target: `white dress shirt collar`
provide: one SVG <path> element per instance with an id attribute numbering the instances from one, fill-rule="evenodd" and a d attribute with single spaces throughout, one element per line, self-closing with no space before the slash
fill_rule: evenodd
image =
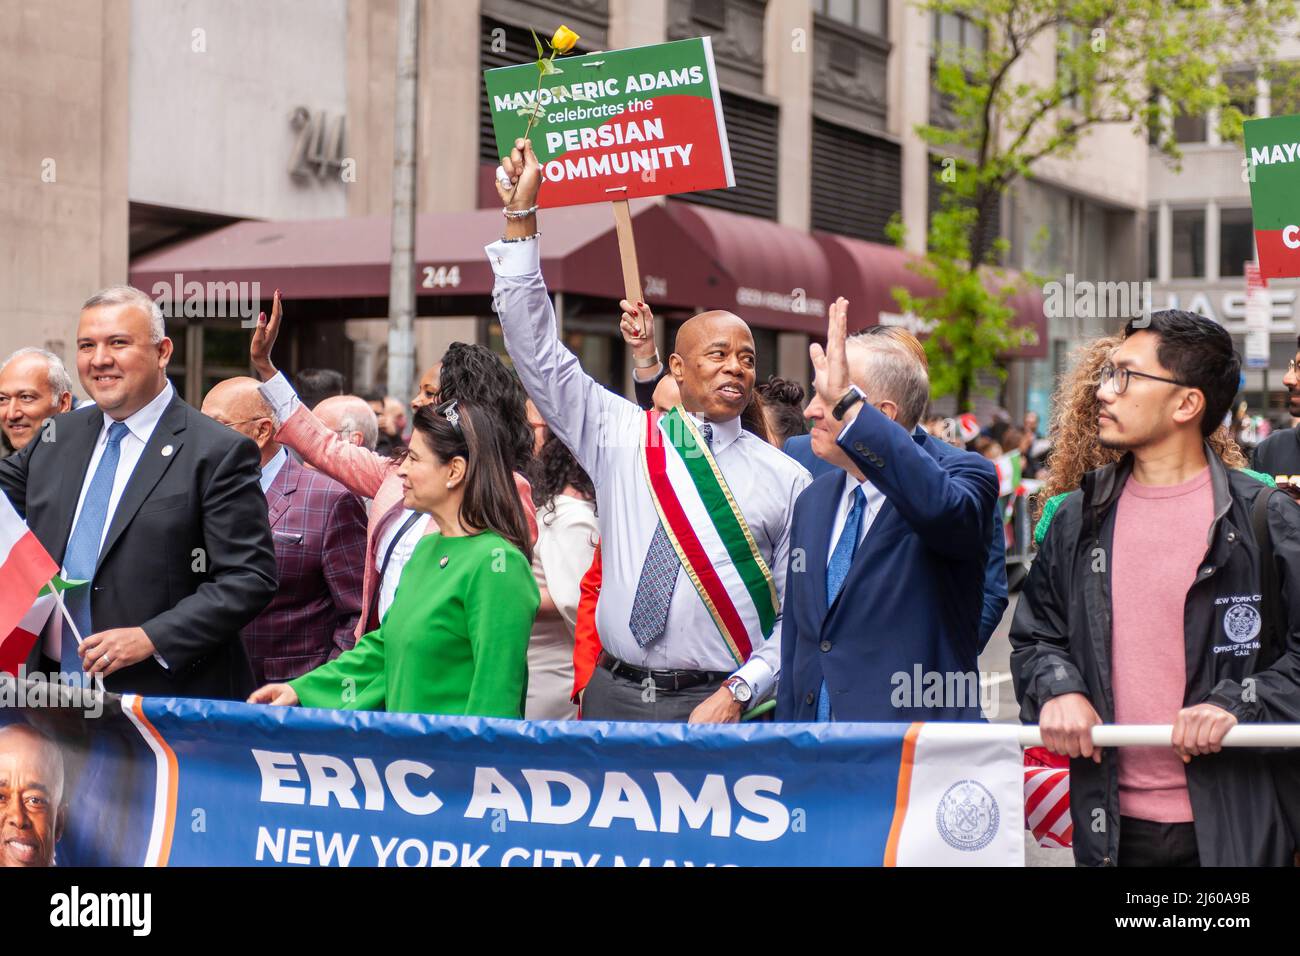
<path id="1" fill-rule="evenodd" d="M 123 420 L 132 435 L 146 444 L 164 412 L 170 403 L 175 393 L 170 381 L 166 381 L 163 388 L 157 396 L 142 408 Z M 108 429 L 115 420 L 105 412 L 103 416 L 104 422 L 101 434 L 107 434 Z"/>
<path id="2" fill-rule="evenodd" d="M 852 494 L 855 489 L 861 488 L 866 498 L 864 510 L 864 515 L 875 515 L 886 500 L 884 495 L 872 482 L 865 480 L 860 481 L 847 471 L 844 474 L 844 485 L 841 495 L 841 508 L 845 515 L 852 506 Z"/>
<path id="3" fill-rule="evenodd" d="M 741 420 L 739 416 L 732 419 L 723 421 L 709 421 L 712 431 L 710 446 L 712 453 L 716 455 L 739 438 L 742 430 Z M 698 429 L 706 420 L 690 412 L 686 412 L 683 406 L 683 410 Z"/>
<path id="4" fill-rule="evenodd" d="M 275 481 L 287 460 L 289 453 L 282 447 L 261 469 L 260 483 L 263 493 L 268 493 L 271 486 Z"/>
<path id="5" fill-rule="evenodd" d="M 827 548 L 827 559 L 828 565 L 845 527 L 852 508 L 854 491 L 861 487 L 865 497 L 864 509 L 858 529 L 858 544 L 862 542 L 886 500 L 884 494 L 870 481 L 860 481 L 845 470 L 843 483 Z"/>

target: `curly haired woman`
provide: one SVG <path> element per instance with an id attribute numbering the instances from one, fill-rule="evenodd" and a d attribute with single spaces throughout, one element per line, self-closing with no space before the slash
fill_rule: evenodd
<path id="1" fill-rule="evenodd" d="M 1101 366 L 1105 364 L 1122 341 L 1119 336 L 1102 336 L 1082 346 L 1074 354 L 1072 368 L 1060 381 L 1052 399 L 1053 414 L 1049 430 L 1051 449 L 1047 476 L 1038 497 L 1040 511 L 1034 533 L 1035 545 L 1041 545 L 1055 510 L 1068 493 L 1080 487 L 1084 473 L 1120 460 L 1123 452 L 1103 447 L 1098 440 L 1098 414 L 1102 407 L 1096 396 Z M 1248 460 L 1231 436 L 1226 426 L 1220 426 L 1206 439 L 1211 449 L 1228 468 L 1242 470 L 1266 484 L 1273 485 L 1273 478 L 1247 469 Z"/>

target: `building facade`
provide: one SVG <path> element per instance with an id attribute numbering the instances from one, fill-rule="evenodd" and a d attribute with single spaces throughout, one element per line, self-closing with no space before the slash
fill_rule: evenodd
<path id="1" fill-rule="evenodd" d="M 397 0 L 54 0 L 0 0 L 0 103 L 10 129 L 0 153 L 0 287 L 0 355 L 26 344 L 49 345 L 69 358 L 77 306 L 94 287 L 126 280 L 136 264 L 239 220 L 293 223 L 386 217 L 391 201 Z M 935 109 L 930 83 L 936 42 L 982 43 L 968 23 L 931 16 L 900 0 L 421 0 L 417 208 L 427 217 L 457 217 L 498 204 L 490 184 L 495 151 L 480 71 L 532 58 L 531 29 L 546 36 L 562 21 L 581 34 L 583 52 L 708 34 L 713 38 L 738 188 L 673 198 L 665 206 L 706 245 L 738 231 L 799 249 L 834 246 L 819 274 L 801 278 L 795 256 L 768 249 L 768 270 L 725 253 L 761 277 L 740 283 L 736 302 L 693 301 L 693 306 L 752 309 L 762 371 L 808 381 L 807 346 L 840 282 L 839 262 L 850 263 L 870 243 L 883 244 L 889 216 L 901 211 L 911 252 L 922 251 L 938 158 L 914 131 Z M 1047 162 L 1003 200 L 1001 231 L 1012 240 L 1011 266 L 1053 276 L 1143 278 L 1148 209 L 1146 145 L 1125 129 L 1093 132 L 1073 159 Z M 285 367 L 337 366 L 356 391 L 383 383 L 386 375 L 386 305 L 376 298 L 309 299 L 289 271 L 281 273 L 290 316 L 282 360 Z M 241 310 L 182 309 L 186 277 L 175 280 L 169 331 L 177 345 L 172 377 L 192 402 L 221 377 L 245 371 L 249 312 L 269 303 L 271 288 L 239 289 Z M 459 295 L 431 274 L 420 289 L 416 364 L 425 368 L 455 339 L 500 345 L 487 296 Z M 564 338 L 603 381 L 627 384 L 615 299 L 566 291 L 561 310 Z M 1040 349 L 1008 360 L 1008 382 L 992 403 L 1042 410 L 1068 349 L 1097 323 L 1049 316 Z M 1054 69 L 1050 36 L 1024 70 Z M 684 302 L 662 314 L 665 338 L 690 311 Z M 57 161 L 58 180 L 42 181 L 46 158 Z M 277 239 L 273 229 L 259 234 L 269 257 Z M 846 182 L 846 167 L 864 171 Z"/>

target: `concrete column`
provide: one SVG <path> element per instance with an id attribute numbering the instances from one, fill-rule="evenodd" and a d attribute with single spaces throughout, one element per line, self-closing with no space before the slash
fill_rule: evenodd
<path id="1" fill-rule="evenodd" d="M 1150 211 L 1145 208 L 1136 210 L 1131 217 L 1126 217 L 1129 221 L 1123 232 L 1123 241 L 1120 245 L 1132 251 L 1127 259 L 1119 258 L 1113 252 L 1109 264 L 1111 271 L 1118 274 L 1128 273 L 1133 280 L 1147 280 L 1150 275 L 1151 263 L 1147 262 L 1148 248 L 1145 240 L 1149 229 Z"/>
<path id="2" fill-rule="evenodd" d="M 1220 110 L 1217 108 L 1212 108 L 1207 111 L 1206 122 L 1207 127 L 1206 134 L 1206 142 L 1211 145 L 1218 145 L 1222 142 L 1218 129 L 1220 118 Z M 1211 78 L 1211 83 L 1219 83 L 1220 77 L 1216 74 Z"/>
<path id="3" fill-rule="evenodd" d="M 902 214 L 906 232 L 905 248 L 911 252 L 924 255 L 928 222 L 928 196 L 930 177 L 929 148 L 914 129 L 928 121 L 930 97 L 930 14 L 908 0 L 891 0 L 888 14 L 891 49 L 888 76 L 888 128 L 901 142 L 902 186 Z"/>
<path id="4" fill-rule="evenodd" d="M 621 49 L 665 42 L 667 38 L 668 0 L 610 0 L 608 31 L 610 49 Z"/>
<path id="5" fill-rule="evenodd" d="M 811 384 L 811 368 L 809 356 L 809 336 L 803 333 L 789 332 L 780 332 L 777 338 L 777 376 L 802 384 L 807 390 Z"/>
<path id="6" fill-rule="evenodd" d="M 395 90 L 396 0 L 349 0 L 347 15 L 347 152 L 356 162 L 356 182 L 348 186 L 348 216 L 387 215 L 391 206 L 391 194 Z"/>
<path id="7" fill-rule="evenodd" d="M 418 212 L 464 211 L 476 208 L 478 165 L 478 100 L 479 90 L 480 0 L 422 0 L 421 19 L 417 157 Z M 347 45 L 348 93 L 348 154 L 357 160 L 357 182 L 349 186 L 348 215 L 388 215 L 391 205 L 397 27 L 395 0 L 349 0 Z"/>
<path id="8" fill-rule="evenodd" d="M 480 42 L 480 0 L 424 0 L 421 11 L 418 165 L 418 211 L 423 213 L 468 211 L 477 208 L 479 112 L 479 89 L 483 81 L 478 62 Z"/>
<path id="9" fill-rule="evenodd" d="M 1220 218 L 1218 201 L 1211 199 L 1206 202 L 1204 247 L 1205 263 L 1205 279 L 1215 281 L 1219 279 L 1220 236 Z"/>
<path id="10" fill-rule="evenodd" d="M 126 0 L 110 0 L 102 4 L 73 3 L 3 4 L 4 25 L 0 27 L 0 149 L 0 303 L 0 362 L 17 347 L 41 346 L 60 354 L 75 378 L 75 333 L 79 306 L 86 297 L 104 285 L 126 281 L 128 258 L 128 181 L 130 10 Z"/>
<path id="11" fill-rule="evenodd" d="M 130 84 L 129 79 L 130 47 L 130 0 L 106 0 L 103 7 L 102 110 L 100 120 L 101 142 L 100 286 L 126 283 L 129 264 L 129 240 L 128 157 Z"/>
<path id="12" fill-rule="evenodd" d="M 416 378 L 417 382 L 427 369 L 440 360 L 449 345 L 453 342 L 478 343 L 478 318 L 474 316 L 459 316 L 443 317 L 417 317 L 415 324 L 416 354 Z M 406 402 L 412 396 L 395 396 Z"/>
<path id="13" fill-rule="evenodd" d="M 812 5 L 805 0 L 770 0 L 767 9 L 764 38 L 766 67 L 763 92 L 778 101 L 780 111 L 777 150 L 779 167 L 778 202 L 778 222 L 806 231 L 811 225 L 813 32 Z M 805 382 L 808 335 L 799 332 L 781 332 L 777 336 L 777 374 L 799 382 Z"/>
<path id="14" fill-rule="evenodd" d="M 1158 232 L 1157 251 L 1157 281 L 1162 284 L 1170 282 L 1172 269 L 1172 211 L 1168 201 L 1160 201 L 1157 213 L 1158 220 L 1157 225 Z"/>
<path id="15" fill-rule="evenodd" d="M 777 150 L 779 169 L 778 200 L 778 221 L 785 225 L 804 230 L 810 228 L 811 206 L 812 69 L 812 41 L 813 19 L 810 5 L 804 0 L 771 0 L 767 9 L 764 40 L 766 65 L 763 93 L 776 99 L 780 108 Z"/>

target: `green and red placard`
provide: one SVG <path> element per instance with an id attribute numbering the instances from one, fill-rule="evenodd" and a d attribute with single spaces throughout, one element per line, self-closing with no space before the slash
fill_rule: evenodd
<path id="1" fill-rule="evenodd" d="M 1250 183 L 1255 235 L 1261 276 L 1266 279 L 1300 277 L 1300 115 L 1248 120 L 1244 125 L 1247 172 Z"/>
<path id="2" fill-rule="evenodd" d="M 555 60 L 555 71 L 541 76 L 535 63 L 484 71 L 499 156 L 508 155 L 516 139 L 523 136 L 533 120 L 529 136 L 542 167 L 546 185 L 538 201 L 545 207 L 604 202 L 735 186 L 710 38 L 705 37 Z"/>

